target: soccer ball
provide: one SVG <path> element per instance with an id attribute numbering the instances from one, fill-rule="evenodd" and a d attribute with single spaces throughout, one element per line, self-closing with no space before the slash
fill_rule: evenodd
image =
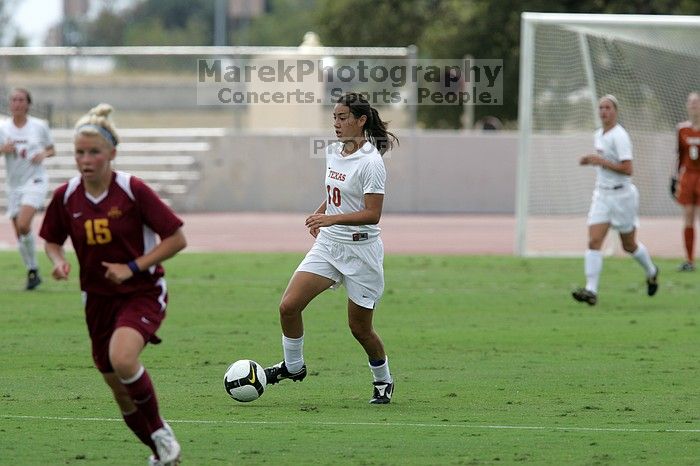
<path id="1" fill-rule="evenodd" d="M 229 366 L 224 376 L 224 386 L 228 394 L 235 400 L 242 402 L 250 402 L 260 397 L 264 392 L 266 385 L 266 376 L 264 370 L 259 364 L 254 361 L 246 359 L 242 359 L 235 362 Z"/>

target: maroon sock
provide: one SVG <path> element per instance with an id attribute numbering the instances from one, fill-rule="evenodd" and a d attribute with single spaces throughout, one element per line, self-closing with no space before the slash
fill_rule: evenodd
<path id="1" fill-rule="evenodd" d="M 140 440 L 151 449 L 153 453 L 157 455 L 156 448 L 148 432 L 149 428 L 145 419 L 141 412 L 137 408 L 134 412 L 126 414 L 122 414 L 124 420 L 127 425 Z"/>
<path id="2" fill-rule="evenodd" d="M 163 422 L 160 416 L 156 394 L 150 378 L 147 371 L 143 367 L 143 371 L 140 377 L 128 383 L 122 382 L 131 398 L 147 424 L 149 437 L 155 431 L 163 427 Z"/>
<path id="3" fill-rule="evenodd" d="M 686 251 L 686 256 L 689 263 L 694 263 L 694 227 L 684 227 L 684 243 Z"/>

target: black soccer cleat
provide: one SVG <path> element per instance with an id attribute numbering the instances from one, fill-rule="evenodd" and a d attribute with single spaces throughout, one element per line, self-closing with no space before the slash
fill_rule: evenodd
<path id="1" fill-rule="evenodd" d="M 654 276 L 647 278 L 647 293 L 650 297 L 655 295 L 658 289 L 658 279 L 659 271 L 658 267 L 656 267 L 656 271 L 654 275 Z"/>
<path id="2" fill-rule="evenodd" d="M 307 369 L 305 363 L 298 372 L 291 374 L 287 369 L 284 361 L 283 361 L 275 365 L 264 369 L 267 380 L 267 384 L 275 384 L 285 379 L 292 379 L 294 382 L 301 381 L 307 376 Z"/>
<path id="3" fill-rule="evenodd" d="M 383 382 L 373 382 L 374 389 L 373 392 L 373 396 L 368 403 L 372 404 L 386 404 L 390 403 L 393 394 L 394 388 L 394 382 Z"/>
<path id="4" fill-rule="evenodd" d="M 572 296 L 576 301 L 581 302 L 585 302 L 591 306 L 595 305 L 597 302 L 597 295 L 593 292 L 584 288 L 578 288 L 572 292 Z"/>
<path id="5" fill-rule="evenodd" d="M 33 290 L 40 285 L 42 281 L 39 275 L 38 270 L 34 269 L 28 271 L 27 278 L 26 290 Z"/>
<path id="6" fill-rule="evenodd" d="M 695 271 L 695 265 L 691 262 L 685 262 L 678 266 L 677 271 L 682 272 L 690 272 Z"/>

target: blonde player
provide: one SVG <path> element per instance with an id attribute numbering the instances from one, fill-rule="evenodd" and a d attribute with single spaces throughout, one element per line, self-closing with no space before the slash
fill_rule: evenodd
<path id="1" fill-rule="evenodd" d="M 284 379 L 303 381 L 307 373 L 303 355 L 304 333 L 302 311 L 321 292 L 344 282 L 348 293 L 348 324 L 353 335 L 366 352 L 373 377 L 373 394 L 370 404 L 385 404 L 391 401 L 394 385 L 382 340 L 372 327 L 373 312 L 384 290 L 383 263 L 384 252 L 378 225 L 382 212 L 386 174 L 382 156 L 398 139 L 387 130 L 376 109 L 372 108 L 366 99 L 357 93 L 348 93 L 338 99 L 333 112 L 334 129 L 339 142 L 329 146 L 326 156 L 325 200 L 312 216 L 306 218 L 306 226 L 316 239 L 315 243 L 294 273 L 282 298 L 279 309 L 283 334 L 282 341 L 284 361 L 265 369 L 268 384 L 275 384 Z"/>
<path id="2" fill-rule="evenodd" d="M 69 237 L 80 264 L 79 277 L 94 364 L 109 387 L 127 425 L 142 443 L 153 451 L 148 465 L 173 466 L 179 464 L 181 448 L 168 424 L 161 418 L 158 399 L 150 374 L 141 362 L 140 355 L 148 343 L 157 344 L 161 341 L 156 334 L 166 316 L 168 291 L 162 262 L 173 256 L 187 245 L 180 218 L 140 179 L 112 168 L 112 162 L 117 155 L 118 136 L 110 117 L 112 106 L 100 104 L 78 120 L 75 127 L 74 154 L 79 174 L 57 188 L 47 209 L 40 232 L 46 242 L 45 250 L 54 267 L 51 275 L 58 280 L 67 279 L 71 271 L 62 246 Z"/>
<path id="3" fill-rule="evenodd" d="M 700 94 L 696 92 L 691 92 L 687 99 L 688 120 L 678 125 L 677 138 L 678 160 L 677 168 L 679 181 L 676 189 L 672 188 L 679 204 L 683 207 L 684 225 L 684 232 L 683 236 L 686 255 L 686 261 L 679 266 L 678 271 L 694 271 L 694 241 L 695 233 L 694 226 L 698 204 L 700 204 Z"/>
<path id="4" fill-rule="evenodd" d="M 599 116 L 603 126 L 594 133 L 594 143 L 597 153 L 583 156 L 580 160 L 581 165 L 596 165 L 597 175 L 596 184 L 588 216 L 588 228 L 589 236 L 588 249 L 585 253 L 584 264 L 586 280 L 586 286 L 572 291 L 573 299 L 595 305 L 597 301 L 599 279 L 603 263 L 603 257 L 600 249 L 610 227 L 618 230 L 623 248 L 627 252 L 642 266 L 646 274 L 647 294 L 652 297 L 658 290 L 658 268 L 654 265 L 646 247 L 635 239 L 638 222 L 638 212 L 639 196 L 637 189 L 631 181 L 632 169 L 632 146 L 630 138 L 625 129 L 617 123 L 618 100 L 613 95 L 605 95 L 599 101 Z"/>
<path id="5" fill-rule="evenodd" d="M 0 152 L 5 156 L 7 173 L 6 178 L 8 206 L 7 215 L 11 218 L 19 246 L 20 254 L 28 271 L 26 289 L 33 290 L 42 282 L 39 275 L 35 248 L 35 240 L 31 230 L 32 221 L 38 209 L 43 208 L 48 190 L 48 176 L 42 163 L 45 158 L 55 155 L 54 147 L 47 122 L 28 115 L 32 99 L 28 90 L 20 88 L 12 89 L 9 100 L 9 106 L 12 117 L 0 123 Z"/>

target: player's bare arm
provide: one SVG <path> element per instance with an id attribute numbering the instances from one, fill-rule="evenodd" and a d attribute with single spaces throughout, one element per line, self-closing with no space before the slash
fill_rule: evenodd
<path id="1" fill-rule="evenodd" d="M 45 252 L 53 264 L 52 276 L 57 280 L 63 280 L 67 279 L 70 271 L 70 266 L 68 262 L 66 262 L 64 248 L 59 244 L 47 242 L 45 245 Z"/>
<path id="2" fill-rule="evenodd" d="M 154 265 L 162 262 L 173 256 L 178 252 L 186 247 L 187 243 L 182 229 L 178 229 L 174 234 L 164 239 L 153 249 L 146 254 L 135 259 L 134 261 L 139 270 L 145 270 Z M 114 283 L 119 284 L 132 277 L 134 274 L 128 264 L 103 262 L 102 265 L 106 268 L 105 277 Z"/>
<path id="3" fill-rule="evenodd" d="M 38 153 L 31 159 L 31 163 L 35 164 L 39 164 L 43 162 L 46 158 L 53 157 L 56 153 L 53 145 L 49 145 L 42 151 Z"/>
<path id="4" fill-rule="evenodd" d="M 325 199 L 320 206 L 315 210 L 314 214 L 325 214 L 327 205 L 327 201 Z M 319 227 L 312 227 L 314 228 L 309 227 L 309 232 L 315 239 L 320 231 Z"/>
<path id="5" fill-rule="evenodd" d="M 313 214 L 306 219 L 306 226 L 311 229 L 325 227 L 335 225 L 373 225 L 378 223 L 381 217 L 384 194 L 364 194 L 365 208 L 359 211 L 345 214 L 328 215 L 322 214 Z"/>
<path id="6" fill-rule="evenodd" d="M 631 176 L 632 174 L 632 160 L 627 160 L 617 163 L 608 160 L 596 154 L 583 155 L 579 161 L 580 165 L 597 165 L 609 170 L 626 175 Z"/>

